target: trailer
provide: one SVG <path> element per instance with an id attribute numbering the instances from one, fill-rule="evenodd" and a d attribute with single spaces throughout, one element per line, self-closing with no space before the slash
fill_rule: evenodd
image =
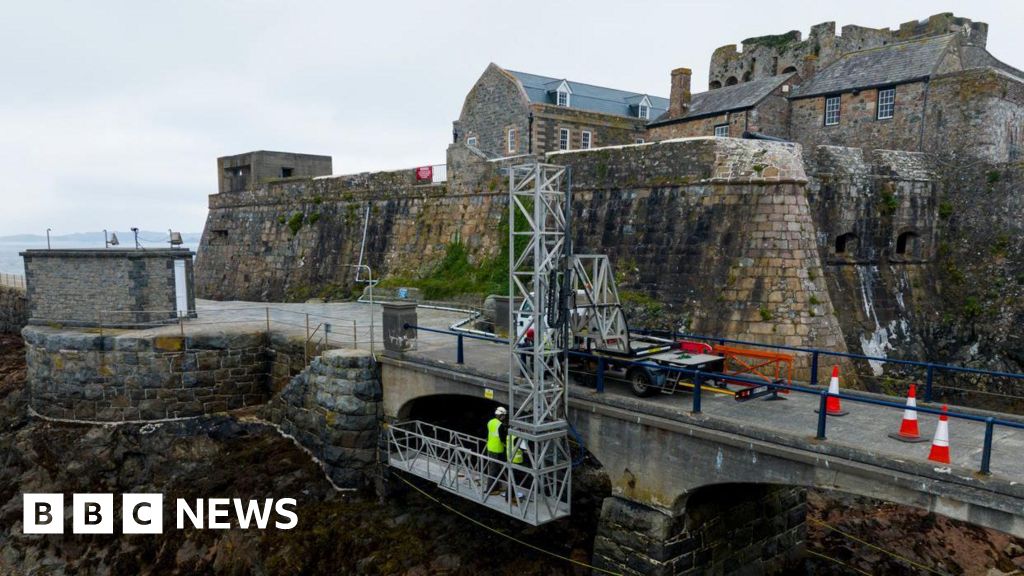
<path id="1" fill-rule="evenodd" d="M 731 396 L 740 401 L 788 392 L 784 387 L 792 382 L 793 356 L 786 354 L 631 332 L 623 311 L 611 265 L 606 255 L 574 255 L 571 260 L 572 269 L 569 283 L 570 302 L 562 309 L 570 311 L 566 315 L 569 350 L 586 354 L 570 354 L 570 371 L 585 382 L 594 382 L 600 369 L 627 382 L 633 394 L 642 397 L 658 394 L 673 394 L 681 389 L 692 390 L 696 383 L 679 368 L 690 374 L 699 370 L 702 390 Z M 759 385 L 750 384 L 749 379 L 760 379 L 766 383 Z M 742 376 L 744 381 L 735 380 L 732 376 Z"/>

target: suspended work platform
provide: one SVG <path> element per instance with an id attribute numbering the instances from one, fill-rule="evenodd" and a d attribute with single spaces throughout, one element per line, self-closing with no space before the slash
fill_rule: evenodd
<path id="1" fill-rule="evenodd" d="M 421 421 L 409 421 L 387 426 L 388 465 L 427 480 L 457 495 L 535 526 L 570 515 L 568 503 L 570 487 L 569 481 L 549 482 L 553 475 L 527 466 L 509 463 L 486 456 L 484 439 L 440 427 Z"/>

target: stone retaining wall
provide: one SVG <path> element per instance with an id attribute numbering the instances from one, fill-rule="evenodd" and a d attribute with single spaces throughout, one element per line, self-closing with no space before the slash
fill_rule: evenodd
<path id="1" fill-rule="evenodd" d="M 374 361 L 369 352 L 360 350 L 330 350 L 312 362 L 309 368 L 296 376 L 264 409 L 264 414 L 284 432 L 294 437 L 325 465 L 327 471 L 337 486 L 359 488 L 368 486 L 376 459 L 378 423 L 383 418 L 382 392 Z"/>
<path id="2" fill-rule="evenodd" d="M 19 333 L 23 327 L 27 324 L 27 314 L 26 295 L 25 291 L 19 288 L 4 286 L 0 286 L 0 333 Z"/>
<path id="3" fill-rule="evenodd" d="M 192 335 L 113 335 L 30 326 L 23 333 L 26 342 L 29 404 L 36 412 L 48 417 L 96 421 L 146 420 L 194 416 L 265 403 L 269 393 L 269 366 L 264 333 L 252 333 Z"/>
<path id="4" fill-rule="evenodd" d="M 710 486 L 696 491 L 687 499 L 685 512 L 675 516 L 617 497 L 605 499 L 595 540 L 594 563 L 598 567 L 630 575 L 659 575 L 668 576 L 706 574 L 780 574 L 797 564 L 806 535 L 806 494 L 804 489 L 782 486 L 739 484 L 723 484 Z"/>

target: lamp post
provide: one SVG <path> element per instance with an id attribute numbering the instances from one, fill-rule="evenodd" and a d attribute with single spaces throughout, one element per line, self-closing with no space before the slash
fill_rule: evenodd
<path id="1" fill-rule="evenodd" d="M 368 273 L 368 278 L 365 282 L 368 284 L 369 290 L 369 301 L 371 307 L 370 312 L 370 346 L 371 356 L 374 352 L 374 328 L 375 324 L 374 315 L 375 313 L 373 295 L 373 288 L 374 284 L 371 266 L 364 264 L 359 264 L 355 265 L 347 265 L 357 269 L 366 269 Z"/>
<path id="2" fill-rule="evenodd" d="M 47 227 L 46 231 L 47 243 L 47 249 L 49 250 L 51 249 L 50 236 L 51 229 Z"/>

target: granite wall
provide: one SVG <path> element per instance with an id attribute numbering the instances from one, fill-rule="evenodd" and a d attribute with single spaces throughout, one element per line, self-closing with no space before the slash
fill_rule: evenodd
<path id="1" fill-rule="evenodd" d="M 798 567 L 806 532 L 806 495 L 802 488 L 765 485 L 721 484 L 700 489 L 687 497 L 684 510 L 677 513 L 668 513 L 613 496 L 605 499 L 595 540 L 594 562 L 599 568 L 629 575 L 676 576 L 706 574 L 745 574 L 758 575 L 781 574 Z"/>
<path id="2" fill-rule="evenodd" d="M 375 364 L 369 352 L 358 350 L 329 350 L 310 364 L 309 368 L 292 378 L 288 385 L 264 408 L 264 416 L 304 446 L 321 462 L 336 485 L 344 487 L 363 488 L 369 486 L 374 470 L 377 457 L 378 423 L 382 418 L 381 398 L 382 392 Z"/>
<path id="3" fill-rule="evenodd" d="M 0 333 L 9 333 L 14 334 L 19 333 L 26 324 L 28 319 L 27 312 L 27 302 L 25 290 L 18 288 L 0 285 Z"/>
<path id="4" fill-rule="evenodd" d="M 163 419 L 202 415 L 265 403 L 269 395 L 269 365 L 266 353 L 266 336 L 262 332 L 226 334 L 222 333 L 180 336 L 172 332 L 141 336 L 130 333 L 113 335 L 29 325 L 23 332 L 27 359 L 27 390 L 30 407 L 43 416 L 90 421 L 118 421 Z"/>
<path id="5" fill-rule="evenodd" d="M 193 252 L 182 249 L 84 249 L 80 250 L 28 250 L 22 253 L 26 272 L 29 323 L 72 326 L 117 326 L 128 327 L 175 322 L 178 316 L 176 306 L 175 261 L 184 261 L 188 317 L 195 317 L 195 295 L 192 264 Z"/>

